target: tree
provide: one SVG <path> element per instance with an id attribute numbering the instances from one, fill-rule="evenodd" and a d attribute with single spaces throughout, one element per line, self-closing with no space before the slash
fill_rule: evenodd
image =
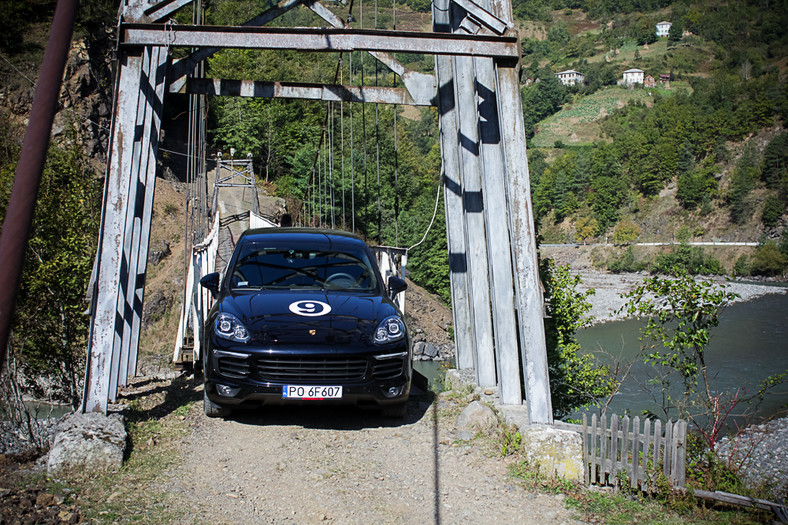
<path id="1" fill-rule="evenodd" d="M 762 223 L 768 227 L 775 227 L 785 211 L 785 205 L 782 200 L 776 195 L 770 195 L 765 201 L 762 214 Z"/>
<path id="2" fill-rule="evenodd" d="M 669 46 L 674 45 L 678 42 L 683 38 L 683 24 L 680 18 L 673 21 L 669 30 L 668 35 L 668 42 Z"/>
<path id="3" fill-rule="evenodd" d="M 761 175 L 763 181 L 768 187 L 772 188 L 776 187 L 782 182 L 788 185 L 788 133 L 782 132 L 773 139 L 765 148 L 763 158 L 763 167 Z"/>
<path id="4" fill-rule="evenodd" d="M 23 393 L 35 398 L 67 403 L 74 407 L 78 406 L 82 392 L 80 386 L 84 369 L 86 340 L 88 333 L 87 301 L 85 296 L 95 255 L 101 196 L 101 188 L 95 175 L 88 167 L 74 134 L 65 148 L 51 147 L 43 173 L 32 231 L 26 254 L 9 344 L 9 363 L 16 363 L 24 378 Z M 8 165 L 0 171 L 4 187 L 14 175 Z M 6 215 L 5 196 L 0 203 L 0 215 Z"/>
<path id="5" fill-rule="evenodd" d="M 750 270 L 753 275 L 767 275 L 769 276 L 781 274 L 788 265 L 788 257 L 780 251 L 780 249 L 773 240 L 759 246 L 753 255 Z"/>
<path id="6" fill-rule="evenodd" d="M 594 235 L 598 227 L 597 219 L 584 216 L 577 219 L 575 223 L 575 230 L 576 232 L 575 236 L 578 241 L 583 243 Z"/>
<path id="7" fill-rule="evenodd" d="M 587 316 L 591 306 L 587 298 L 593 294 L 593 290 L 582 292 L 576 290 L 581 281 L 580 276 L 570 274 L 568 266 L 557 266 L 552 259 L 547 259 L 540 263 L 540 276 L 545 288 L 546 309 L 545 330 L 550 386 L 554 417 L 558 419 L 611 394 L 617 387 L 609 368 L 598 363 L 592 352 L 581 353 L 581 348 L 574 336 L 576 331 L 588 325 L 592 319 Z"/>
<path id="8" fill-rule="evenodd" d="M 635 241 L 640 234 L 642 229 L 630 220 L 625 220 L 616 225 L 613 235 L 613 242 L 617 244 L 626 244 Z"/>
<path id="9" fill-rule="evenodd" d="M 697 281 L 684 273 L 677 278 L 653 277 L 645 280 L 643 284 L 625 296 L 629 300 L 622 310 L 644 322 L 642 329 L 643 341 L 648 343 L 643 348 L 643 360 L 656 368 L 656 378 L 651 384 L 658 390 L 656 397 L 661 397 L 663 416 L 669 419 L 675 417 L 689 419 L 704 437 L 711 451 L 732 408 L 748 400 L 741 390 L 726 392 L 716 388 L 708 372 L 706 350 L 714 327 L 718 326 L 722 312 L 737 296 L 724 286 L 705 281 Z M 748 397 L 750 401 L 763 395 L 764 389 L 780 383 L 786 374 L 779 374 L 767 379 L 758 393 Z M 678 385 L 673 383 L 677 375 Z"/>
<path id="10" fill-rule="evenodd" d="M 731 218 L 736 224 L 741 224 L 749 218 L 752 212 L 752 203 L 749 195 L 755 186 L 755 182 L 758 178 L 758 165 L 757 154 L 753 141 L 749 141 L 745 146 L 744 152 L 738 161 L 732 177 L 730 192 L 729 197 Z"/>
<path id="11" fill-rule="evenodd" d="M 568 95 L 566 88 L 549 68 L 544 68 L 539 71 L 539 82 L 529 87 L 523 89 L 522 95 L 524 119 L 527 138 L 533 137 L 535 126 L 538 122 L 560 110 L 561 106 L 566 102 Z"/>

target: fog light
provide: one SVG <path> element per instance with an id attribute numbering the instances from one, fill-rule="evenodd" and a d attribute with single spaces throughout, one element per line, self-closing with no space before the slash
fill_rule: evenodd
<path id="1" fill-rule="evenodd" d="M 225 397 L 235 397 L 240 391 L 240 387 L 232 387 L 227 385 L 217 384 L 216 387 L 216 391 L 218 395 Z"/>
<path id="2" fill-rule="evenodd" d="M 402 394 L 404 389 L 404 385 L 396 386 L 390 387 L 383 392 L 385 397 L 389 398 L 393 398 L 398 397 Z"/>

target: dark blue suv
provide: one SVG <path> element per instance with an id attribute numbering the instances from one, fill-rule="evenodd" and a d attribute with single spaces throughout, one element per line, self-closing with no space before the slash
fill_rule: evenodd
<path id="1" fill-rule="evenodd" d="M 301 228 L 265 228 L 246 231 L 240 238 L 223 276 L 213 273 L 205 276 L 200 283 L 214 294 L 216 301 L 207 318 L 201 355 L 204 374 L 204 411 L 210 417 L 227 417 L 233 408 L 266 404 L 293 404 L 336 403 L 378 408 L 388 417 L 403 417 L 412 377 L 411 341 L 401 314 L 391 299 L 408 286 L 402 279 L 390 277 L 385 287 L 371 250 L 358 236 L 338 231 Z"/>

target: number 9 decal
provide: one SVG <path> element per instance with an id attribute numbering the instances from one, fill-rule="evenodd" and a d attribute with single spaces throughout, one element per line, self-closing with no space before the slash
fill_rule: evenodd
<path id="1" fill-rule="evenodd" d="M 326 303 L 320 301 L 308 300 L 302 300 L 290 304 L 289 309 L 291 312 L 297 315 L 310 317 L 326 315 L 331 311 L 331 307 Z"/>

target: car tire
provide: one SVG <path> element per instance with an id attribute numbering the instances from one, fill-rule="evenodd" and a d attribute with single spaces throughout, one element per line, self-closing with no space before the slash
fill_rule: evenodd
<path id="1" fill-rule="evenodd" d="M 211 418 L 215 418 L 222 417 L 220 418 L 228 417 L 231 413 L 231 409 L 227 407 L 217 404 L 210 400 L 207 394 L 207 390 L 204 389 L 203 394 L 203 402 L 204 412 L 206 416 Z"/>
<path id="2" fill-rule="evenodd" d="M 403 402 L 393 405 L 387 406 L 381 409 L 381 415 L 385 418 L 398 419 L 402 419 L 406 415 L 407 411 L 407 402 Z"/>

